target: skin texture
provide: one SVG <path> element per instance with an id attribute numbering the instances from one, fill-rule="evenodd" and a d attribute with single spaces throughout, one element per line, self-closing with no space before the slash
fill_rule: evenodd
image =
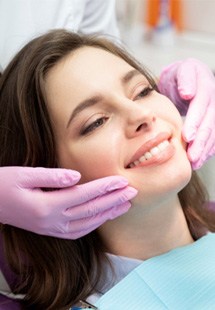
<path id="1" fill-rule="evenodd" d="M 121 59 L 103 50 L 90 47 L 84 47 L 66 57 L 50 70 L 46 78 L 45 89 L 47 100 L 48 108 L 53 124 L 60 167 L 78 170 L 82 176 L 81 182 L 85 182 L 109 175 L 121 175 L 127 178 L 130 185 L 138 190 L 138 194 L 132 201 L 132 208 L 124 215 L 103 225 L 99 230 L 109 251 L 121 255 L 143 258 L 143 253 L 147 247 L 148 256 L 155 255 L 174 247 L 188 243 L 192 241 L 177 195 L 177 193 L 190 181 L 191 169 L 181 137 L 182 120 L 177 110 L 170 100 L 153 90 L 144 76 L 135 71 L 132 67 Z M 169 140 L 169 145 L 151 159 L 136 167 L 131 168 L 127 166 L 144 153 L 164 140 Z M 135 246 L 123 251 L 125 242 L 129 241 Z M 162 243 L 158 236 L 162 230 Z M 80 112 L 80 104 L 83 108 Z"/>

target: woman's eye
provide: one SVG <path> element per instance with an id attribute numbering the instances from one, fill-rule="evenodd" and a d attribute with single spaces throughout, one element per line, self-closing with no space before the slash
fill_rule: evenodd
<path id="1" fill-rule="evenodd" d="M 140 99 L 138 98 L 142 98 L 150 94 L 154 89 L 151 87 L 147 87 L 143 89 L 135 98 L 135 100 Z"/>
<path id="2" fill-rule="evenodd" d="M 107 120 L 109 118 L 105 117 L 102 117 L 97 119 L 81 131 L 81 135 L 84 135 L 89 133 L 93 131 L 104 124 Z"/>

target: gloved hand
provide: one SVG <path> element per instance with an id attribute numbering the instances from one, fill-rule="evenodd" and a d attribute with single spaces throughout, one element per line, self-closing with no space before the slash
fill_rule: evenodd
<path id="1" fill-rule="evenodd" d="M 176 105 L 182 115 L 187 113 L 182 133 L 185 141 L 189 143 L 187 153 L 192 165 L 193 169 L 197 169 L 201 167 L 205 161 L 215 154 L 215 78 L 211 70 L 203 63 L 195 59 L 191 58 L 184 61 L 179 61 L 170 65 L 163 69 L 158 86 L 161 93 L 170 98 Z"/>
<path id="2" fill-rule="evenodd" d="M 113 219 L 118 216 L 128 211 L 131 205 L 129 200 L 136 196 L 137 190 L 128 186 L 127 180 L 120 176 L 113 176 L 104 178 L 80 185 L 74 185 L 80 180 L 80 174 L 75 171 L 62 169 L 29 168 L 27 167 L 0 167 L 0 222 L 4 224 L 8 224 L 41 234 L 68 239 L 76 239 L 88 233 L 96 228 L 109 219 Z M 41 188 L 58 188 L 58 190 L 48 191 L 41 190 Z"/>

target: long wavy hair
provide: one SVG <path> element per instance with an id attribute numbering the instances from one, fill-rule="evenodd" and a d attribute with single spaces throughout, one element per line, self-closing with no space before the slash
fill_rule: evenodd
<path id="1" fill-rule="evenodd" d="M 54 66 L 65 56 L 85 46 L 91 46 L 105 50 L 123 59 L 133 67 L 140 71 L 154 88 L 157 89 L 155 81 L 147 70 L 121 47 L 103 38 L 80 35 L 63 30 L 54 30 L 31 41 L 18 53 L 3 72 L 0 82 L 0 166 L 58 167 L 57 163 L 55 142 L 51 123 L 47 109 L 44 87 L 45 78 L 50 69 Z M 102 264 L 105 258 L 102 242 L 95 231 L 77 240 L 66 240 L 34 234 L 12 226 L 1 224 L 1 232 L 3 236 L 5 256 L 13 271 L 19 275 L 20 282 L 14 290 L 15 293 L 25 293 L 24 307 L 50 310 L 67 309 L 81 299 L 85 299 L 95 290 L 102 271 Z M 178 194 L 191 232 L 196 240 L 207 230 L 215 231 L 214 216 L 205 206 L 206 197 L 205 192 L 194 172 L 190 183 Z"/>

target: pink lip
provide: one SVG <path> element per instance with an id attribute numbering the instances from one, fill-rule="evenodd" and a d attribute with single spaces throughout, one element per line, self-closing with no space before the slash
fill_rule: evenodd
<path id="1" fill-rule="evenodd" d="M 163 133 L 160 133 L 152 139 L 149 140 L 142 145 L 136 152 L 132 157 L 128 164 L 127 163 L 126 168 L 132 163 L 137 160 L 145 153 L 160 143 L 166 140 L 170 140 L 171 138 L 171 137 L 170 133 L 165 132 L 161 132 Z M 144 162 L 146 165 L 146 162 L 150 163 L 150 159 L 149 161 Z"/>

